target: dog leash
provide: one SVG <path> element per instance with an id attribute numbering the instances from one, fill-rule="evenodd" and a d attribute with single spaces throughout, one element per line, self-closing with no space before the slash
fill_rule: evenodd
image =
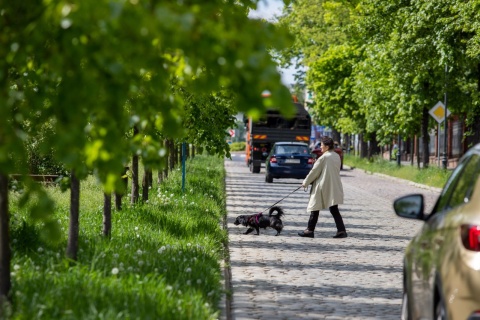
<path id="1" fill-rule="evenodd" d="M 276 202 L 272 205 L 263 211 L 258 214 L 257 216 L 260 216 L 261 215 L 266 211 L 273 207 L 277 204 L 285 199 L 298 190 L 303 186 L 301 186 L 297 188 L 291 192 L 289 194 L 278 201 Z"/>

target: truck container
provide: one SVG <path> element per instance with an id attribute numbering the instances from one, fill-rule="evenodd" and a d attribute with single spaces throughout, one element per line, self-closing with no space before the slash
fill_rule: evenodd
<path id="1" fill-rule="evenodd" d="M 266 159 L 274 143 L 277 142 L 299 141 L 309 143 L 311 130 L 311 118 L 309 114 L 305 109 L 301 103 L 293 102 L 297 110 L 296 115 L 292 118 L 288 119 L 282 116 L 278 110 L 268 110 L 266 114 L 258 121 L 254 121 L 250 118 L 244 118 L 246 130 L 246 163 L 252 173 L 259 173 L 261 169 L 261 165 Z"/>

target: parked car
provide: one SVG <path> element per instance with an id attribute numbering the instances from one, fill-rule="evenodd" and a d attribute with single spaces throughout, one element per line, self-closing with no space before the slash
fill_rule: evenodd
<path id="1" fill-rule="evenodd" d="M 397 215 L 401 217 L 421 220 L 425 222 L 422 229 L 411 241 L 405 251 L 403 271 L 403 290 L 402 319 L 480 319 L 480 143 L 467 152 L 462 158 L 445 185 L 430 215 L 424 212 L 424 197 L 420 194 L 413 194 L 402 197 L 394 201 L 394 209 Z"/>
<path id="2" fill-rule="evenodd" d="M 266 172 L 265 181 L 268 183 L 272 183 L 274 179 L 287 178 L 304 179 L 312 168 L 314 161 L 314 157 L 311 153 L 307 143 L 299 142 L 278 142 L 275 143 L 266 159 Z"/>
<path id="3" fill-rule="evenodd" d="M 321 142 L 319 140 L 314 146 L 312 150 L 312 153 L 315 154 L 316 158 L 317 158 L 321 157 L 322 153 L 322 151 L 320 147 Z M 339 154 L 341 161 L 341 170 L 343 170 L 343 150 L 336 142 L 334 146 L 334 151 L 338 154 Z"/>

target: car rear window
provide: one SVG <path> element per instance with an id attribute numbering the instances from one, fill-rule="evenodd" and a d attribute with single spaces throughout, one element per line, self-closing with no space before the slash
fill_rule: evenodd
<path id="1" fill-rule="evenodd" d="M 308 154 L 309 152 L 309 150 L 307 146 L 299 145 L 280 145 L 282 146 L 277 146 L 276 151 L 277 154 Z"/>

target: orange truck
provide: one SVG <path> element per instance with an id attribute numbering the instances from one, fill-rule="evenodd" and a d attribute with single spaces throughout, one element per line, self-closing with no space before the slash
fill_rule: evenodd
<path id="1" fill-rule="evenodd" d="M 246 130 L 246 163 L 252 173 L 260 173 L 261 165 L 266 159 L 272 147 L 275 142 L 284 142 L 293 141 L 309 143 L 311 130 L 311 117 L 301 103 L 293 102 L 297 109 L 296 116 L 290 119 L 285 118 L 276 110 L 268 110 L 266 115 L 262 117 L 259 121 L 253 122 L 251 118 L 244 118 Z"/>

